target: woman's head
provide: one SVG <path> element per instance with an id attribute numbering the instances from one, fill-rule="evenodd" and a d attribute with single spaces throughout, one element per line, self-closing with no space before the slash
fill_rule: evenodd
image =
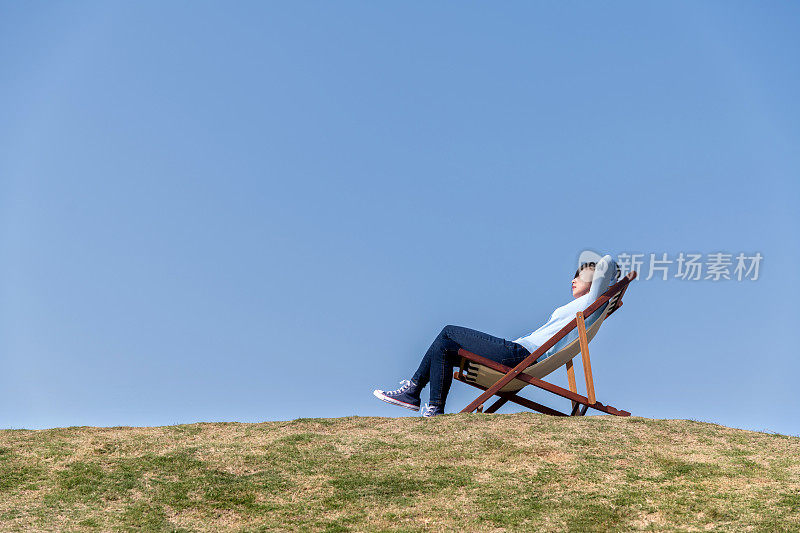
<path id="1" fill-rule="evenodd" d="M 576 271 L 572 283 L 573 298 L 578 298 L 588 293 L 590 289 L 595 270 L 596 264 L 595 262 L 583 262 Z M 615 269 L 613 280 L 619 280 L 621 273 L 619 266 L 612 262 L 611 264 Z"/>
<path id="2" fill-rule="evenodd" d="M 587 263 L 582 263 L 575 273 L 572 283 L 572 292 L 574 298 L 578 298 L 588 293 L 591 286 L 596 264 L 595 262 L 585 262 Z"/>

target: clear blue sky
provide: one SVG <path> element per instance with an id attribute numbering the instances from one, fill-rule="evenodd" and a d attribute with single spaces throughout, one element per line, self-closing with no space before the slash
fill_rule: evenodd
<path id="1" fill-rule="evenodd" d="M 3 2 L 0 13 L 0 427 L 147 426 L 195 422 L 289 420 L 299 417 L 418 416 L 374 399 L 371 392 L 410 377 L 431 341 L 446 323 L 465 326 L 510 339 L 529 334 L 570 298 L 570 283 L 580 251 L 659 253 L 762 253 L 758 281 L 637 281 L 591 346 L 598 399 L 645 417 L 698 419 L 748 429 L 800 434 L 798 327 L 800 228 L 800 4 L 723 2 L 627 3 L 390 3 Z M 455 382 L 446 409 L 457 411 L 477 395 L 474 389 Z M 567 406 L 530 389 L 528 396 L 562 409 Z"/>

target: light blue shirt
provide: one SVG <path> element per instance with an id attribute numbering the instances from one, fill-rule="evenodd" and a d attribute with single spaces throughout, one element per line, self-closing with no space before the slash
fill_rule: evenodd
<path id="1" fill-rule="evenodd" d="M 588 293 L 575 299 L 567 304 L 555 309 L 547 322 L 527 336 L 512 341 L 523 346 L 532 353 L 576 317 L 577 312 L 583 311 L 590 305 L 616 281 L 618 267 L 610 255 L 606 255 L 596 264 L 590 288 Z M 578 337 L 578 331 L 576 327 L 537 360 L 540 362 L 555 353 Z M 584 317 L 587 329 L 597 319 L 605 308 L 606 304 L 598 308 L 590 317 Z"/>

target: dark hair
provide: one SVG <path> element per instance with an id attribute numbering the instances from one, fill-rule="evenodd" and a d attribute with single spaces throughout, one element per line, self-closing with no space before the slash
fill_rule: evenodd
<path id="1" fill-rule="evenodd" d="M 577 278 L 582 270 L 586 269 L 585 268 L 593 267 L 597 266 L 595 262 L 585 262 L 580 265 L 580 266 L 576 271 L 574 276 L 573 279 Z"/>
<path id="2" fill-rule="evenodd" d="M 582 270 L 586 268 L 592 267 L 596 267 L 596 262 L 586 262 L 581 264 L 579 268 L 576 271 L 573 279 L 577 278 Z M 619 266 L 617 264 L 615 274 L 615 280 L 619 280 L 621 273 Z"/>

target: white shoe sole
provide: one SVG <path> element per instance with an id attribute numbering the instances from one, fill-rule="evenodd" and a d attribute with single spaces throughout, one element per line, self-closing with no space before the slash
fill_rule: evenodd
<path id="1" fill-rule="evenodd" d="M 420 407 L 388 397 L 384 395 L 384 391 L 380 390 L 374 390 L 373 395 L 379 399 L 383 401 L 388 403 L 406 408 L 415 411 L 419 411 Z"/>

